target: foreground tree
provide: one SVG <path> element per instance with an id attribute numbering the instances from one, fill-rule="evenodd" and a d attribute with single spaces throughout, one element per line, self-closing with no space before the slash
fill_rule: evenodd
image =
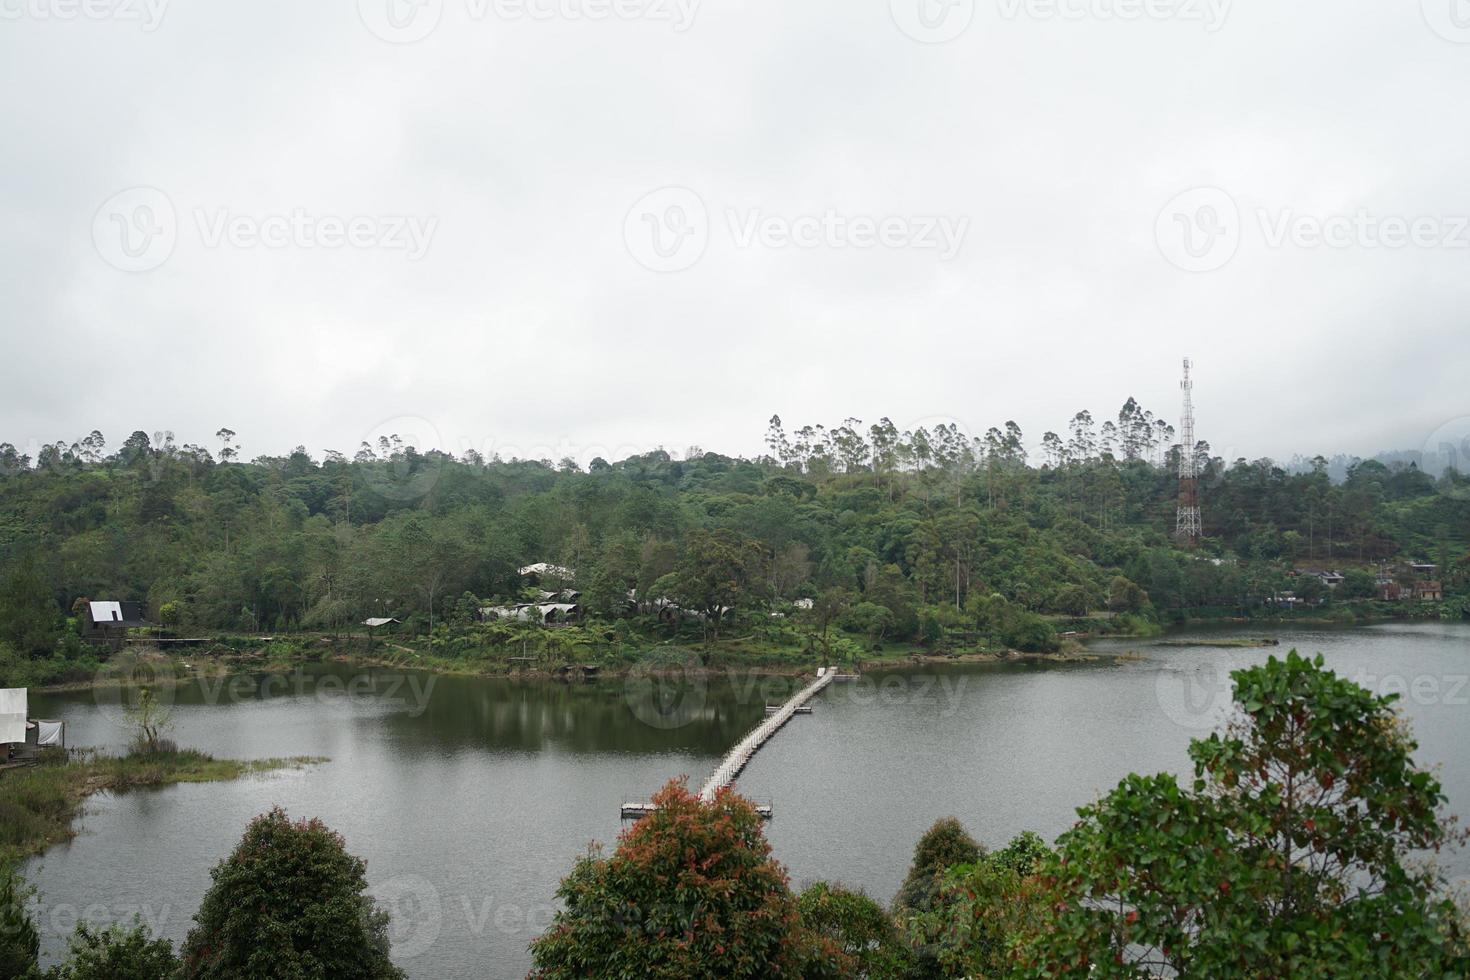
<path id="1" fill-rule="evenodd" d="M 894 900 L 895 909 L 919 911 L 928 910 L 939 890 L 945 872 L 954 866 L 975 864 L 985 852 L 954 817 L 946 817 L 939 820 L 922 836 L 916 846 L 912 865 Z"/>
<path id="2" fill-rule="evenodd" d="M 1065 898 L 1054 929 L 1034 943 L 1032 969 L 1037 976 L 1272 976 L 1292 978 L 1466 976 L 1470 971 L 1464 928 L 1433 870 L 1410 859 L 1413 854 L 1438 850 L 1458 837 L 1438 816 L 1444 800 L 1438 781 L 1412 763 L 1413 742 L 1392 709 L 1393 697 L 1379 697 L 1291 651 L 1286 660 L 1234 672 L 1237 718 L 1225 733 L 1191 743 L 1196 779 L 1183 788 L 1172 775 L 1130 776 L 1098 804 L 1080 809 L 1081 822 L 1058 841 L 1059 858 L 1051 871 Z"/>
<path id="3" fill-rule="evenodd" d="M 590 854 L 580 860 L 557 892 L 565 906 L 545 933 L 532 944 L 534 979 L 558 980 L 589 977 L 692 978 L 838 977 L 852 975 L 853 964 L 834 944 L 804 927 L 783 868 L 771 858 L 759 817 L 749 803 L 727 790 L 706 805 L 676 780 L 654 797 L 657 809 L 625 832 L 611 858 Z"/>
<path id="4" fill-rule="evenodd" d="M 404 976 L 389 960 L 388 917 L 366 893 L 365 862 L 347 853 L 343 839 L 318 820 L 292 822 L 278 807 L 252 821 L 234 852 L 211 871 L 213 884 L 205 896 L 182 951 L 184 978 L 284 978 L 398 980 Z"/>

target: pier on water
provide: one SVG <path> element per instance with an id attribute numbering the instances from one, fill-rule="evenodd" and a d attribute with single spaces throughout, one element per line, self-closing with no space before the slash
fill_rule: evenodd
<path id="1" fill-rule="evenodd" d="M 823 667 L 818 670 L 816 679 L 778 707 L 768 706 L 766 719 L 753 729 L 733 747 L 705 782 L 699 793 L 700 802 L 709 803 L 720 790 L 730 786 L 762 746 L 767 742 L 797 713 L 811 713 L 807 703 L 838 677 L 836 667 Z M 622 818 L 635 819 L 650 813 L 655 808 L 652 803 L 626 802 L 622 805 Z M 772 806 L 759 805 L 754 808 L 760 816 L 769 819 L 772 815 Z"/>

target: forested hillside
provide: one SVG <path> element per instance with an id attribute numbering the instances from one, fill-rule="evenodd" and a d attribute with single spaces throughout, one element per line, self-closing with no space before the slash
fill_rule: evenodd
<path id="1" fill-rule="evenodd" d="M 583 607 L 597 620 L 635 616 L 630 600 L 671 599 L 710 627 L 791 610 L 793 599 L 816 600 L 799 617 L 861 640 L 944 644 L 952 637 L 988 636 L 1021 648 L 1050 645 L 1048 618 L 1101 614 L 1139 623 L 1198 615 L 1249 615 L 1283 590 L 1295 590 L 1315 607 L 1327 592 L 1290 574 L 1294 567 L 1361 569 L 1333 594 L 1334 600 L 1375 594 L 1369 569 L 1392 558 L 1435 562 L 1446 588 L 1445 614 L 1458 616 L 1470 571 L 1470 480 L 1451 473 L 1437 480 L 1412 468 L 1364 461 L 1337 484 L 1322 470 L 1292 476 L 1267 460 L 1225 462 L 1199 445 L 1206 541 L 1193 552 L 1172 543 L 1177 455 L 1171 429 L 1132 402 L 1099 429 L 1087 412 L 1076 415 L 1066 437 L 1048 432 L 1031 455 L 1013 422 L 974 439 L 952 427 L 900 432 L 889 421 L 787 431 L 773 418 L 765 457 L 749 461 L 708 453 L 682 461 L 660 451 L 615 462 L 504 461 L 417 451 L 392 440 L 316 460 L 305 451 L 238 462 L 229 431 L 219 454 L 136 432 L 112 453 L 101 435 L 42 448 L 34 461 L 0 444 L 0 641 L 15 653 L 46 657 L 70 634 L 66 622 L 81 598 L 144 600 L 150 620 L 184 633 L 338 628 L 376 614 L 404 619 L 417 631 L 469 621 L 478 602 L 521 595 L 520 566 L 547 561 L 574 569 Z"/>

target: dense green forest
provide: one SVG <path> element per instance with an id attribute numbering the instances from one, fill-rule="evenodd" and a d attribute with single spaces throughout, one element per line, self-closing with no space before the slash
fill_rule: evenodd
<path id="1" fill-rule="evenodd" d="M 1395 603 L 1396 614 L 1461 616 L 1470 575 L 1470 480 L 1452 471 L 1435 478 L 1409 465 L 1361 461 L 1334 483 L 1323 460 L 1296 474 L 1266 460 L 1226 462 L 1198 444 L 1206 539 L 1195 549 L 1172 540 L 1179 453 L 1171 428 L 1129 399 L 1114 421 L 1077 413 L 1064 436 L 1048 431 L 1032 453 L 1014 422 L 974 438 L 950 425 L 900 432 L 890 421 L 788 430 L 774 417 L 767 432 L 768 453 L 751 460 L 701 452 L 681 461 L 660 450 L 617 462 L 525 461 L 418 451 L 394 438 L 316 460 L 305 450 L 244 462 L 228 429 L 217 452 L 136 431 L 113 452 L 100 434 L 39 448 L 34 459 L 0 443 L 0 654 L 48 658 L 75 647 L 77 603 L 84 598 L 142 600 L 151 620 L 182 635 L 340 629 L 370 616 L 400 617 L 411 635 L 449 635 L 472 622 L 479 604 L 527 597 L 517 568 L 541 561 L 573 568 L 581 603 L 592 622 L 659 625 L 646 603 L 672 600 L 688 619 L 673 626 L 711 638 L 780 625 L 864 650 L 899 642 L 943 649 L 988 642 L 1020 649 L 1052 649 L 1067 617 L 1088 617 L 1127 630 L 1194 616 L 1258 616 L 1285 590 L 1298 594 L 1308 610 L 1344 613 L 1347 599 L 1372 599 L 1375 577 L 1395 561 L 1433 561 L 1446 590 L 1443 604 Z M 1348 580 L 1332 591 L 1294 568 L 1342 569 Z"/>

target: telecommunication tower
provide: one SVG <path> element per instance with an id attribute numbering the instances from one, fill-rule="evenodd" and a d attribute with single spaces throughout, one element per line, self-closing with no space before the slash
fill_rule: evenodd
<path id="1" fill-rule="evenodd" d="M 1195 456 L 1195 424 L 1192 400 L 1191 360 L 1186 358 L 1183 363 L 1184 372 L 1181 387 L 1183 394 L 1179 467 L 1179 497 L 1176 518 L 1176 536 L 1182 543 L 1192 546 L 1198 543 L 1202 535 L 1202 525 L 1199 501 L 1198 478 L 1199 474 Z"/>

